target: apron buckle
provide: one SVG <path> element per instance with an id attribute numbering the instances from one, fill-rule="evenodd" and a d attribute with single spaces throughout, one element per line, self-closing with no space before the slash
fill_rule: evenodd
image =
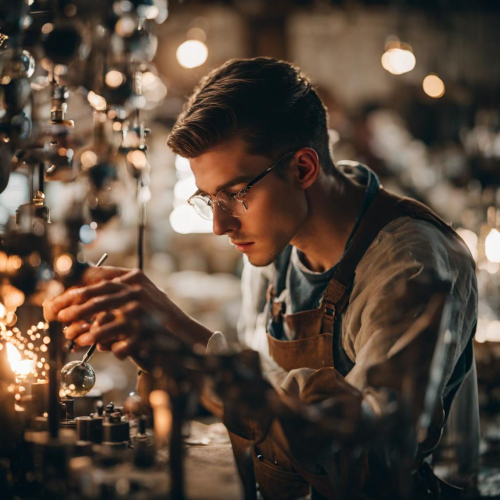
<path id="1" fill-rule="evenodd" d="M 325 315 L 330 316 L 333 318 L 335 315 L 335 309 L 336 311 L 335 305 L 327 305 L 325 308 Z"/>

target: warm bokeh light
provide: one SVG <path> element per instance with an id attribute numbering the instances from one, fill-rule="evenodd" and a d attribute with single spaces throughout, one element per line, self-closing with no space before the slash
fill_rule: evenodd
<path id="1" fill-rule="evenodd" d="M 112 88 L 116 88 L 123 84 L 125 78 L 124 74 L 119 71 L 115 70 L 111 70 L 106 74 L 105 78 L 105 82 L 108 87 Z"/>
<path id="2" fill-rule="evenodd" d="M 32 373 L 35 367 L 35 362 L 31 360 L 26 359 L 20 361 L 14 365 L 11 365 L 13 371 L 18 375 L 22 377 L 25 377 L 31 373 Z"/>
<path id="3" fill-rule="evenodd" d="M 10 311 L 14 310 L 22 305 L 25 301 L 25 295 L 22 291 L 15 287 L 10 285 L 4 285 L 2 289 L 2 293 L 4 296 L 4 302 L 5 308 Z"/>
<path id="4" fill-rule="evenodd" d="M 9 342 L 6 344 L 7 352 L 7 356 L 10 364 L 12 365 L 12 364 L 20 361 L 21 359 L 21 355 L 19 351 L 14 345 Z"/>
<path id="5" fill-rule="evenodd" d="M 73 264 L 73 260 L 71 256 L 67 254 L 62 254 L 64 255 L 61 255 L 56 259 L 55 266 L 56 271 L 61 274 L 67 274 L 71 269 Z"/>
<path id="6" fill-rule="evenodd" d="M 141 84 L 143 88 L 145 87 L 147 88 L 155 85 L 156 82 L 158 77 L 154 73 L 147 71 L 143 73 L 142 72 L 141 80 Z"/>
<path id="7" fill-rule="evenodd" d="M 153 390 L 150 394 L 150 403 L 153 409 L 155 417 L 154 422 L 154 432 L 156 437 L 160 440 L 167 439 L 171 432 L 172 420 L 172 416 L 169 407 L 169 398 L 166 392 L 159 390 Z"/>
<path id="8" fill-rule="evenodd" d="M 21 355 L 18 349 L 11 343 L 7 342 L 6 346 L 7 350 L 7 355 L 9 363 L 13 372 L 19 376 L 25 377 L 33 371 L 35 367 L 35 362 L 32 360 L 21 360 Z"/>
<path id="9" fill-rule="evenodd" d="M 500 263 L 500 233 L 497 229 L 493 228 L 488 235 L 485 240 L 485 254 L 488 260 L 493 263 Z"/>
<path id="10" fill-rule="evenodd" d="M 193 175 L 191 169 L 189 160 L 179 155 L 176 155 L 175 160 L 175 166 L 178 178 L 182 179 Z"/>
<path id="11" fill-rule="evenodd" d="M 128 152 L 126 156 L 127 160 L 136 168 L 138 169 L 142 169 L 146 167 L 147 163 L 147 158 L 144 152 L 140 150 L 135 150 Z"/>
<path id="12" fill-rule="evenodd" d="M 14 273 L 22 267 L 23 262 L 22 258 L 18 255 L 11 255 L 9 256 L 3 252 L 0 252 L 0 272 Z"/>
<path id="13" fill-rule="evenodd" d="M 151 72 L 147 71 L 142 74 L 141 80 L 142 94 L 146 100 L 145 108 L 147 109 L 155 107 L 161 103 L 165 98 L 167 94 L 167 88 L 164 84 L 159 76 Z"/>
<path id="14" fill-rule="evenodd" d="M 439 98 L 443 96 L 445 92 L 445 86 L 443 81 L 436 75 L 431 74 L 425 77 L 423 81 L 423 89 L 426 94 L 431 97 L 435 98 Z"/>
<path id="15" fill-rule="evenodd" d="M 22 265 L 22 259 L 20 256 L 16 255 L 10 255 L 8 259 L 9 262 L 8 265 L 13 271 L 20 269 Z"/>
<path id="16" fill-rule="evenodd" d="M 103 111 L 106 109 L 107 105 L 105 98 L 97 94 L 92 91 L 90 91 L 87 97 L 88 101 L 93 108 L 99 111 Z"/>
<path id="17" fill-rule="evenodd" d="M 486 340 L 490 341 L 491 342 L 499 342 L 500 340 L 500 321 L 496 320 L 495 321 L 491 321 L 488 325 L 486 332 Z"/>
<path id="18" fill-rule="evenodd" d="M 50 23 L 45 23 L 42 27 L 41 29 L 42 33 L 47 35 L 48 34 L 52 32 L 54 28 L 54 25 Z"/>
<path id="19" fill-rule="evenodd" d="M 175 165 L 178 179 L 174 187 L 174 209 L 171 213 L 169 218 L 171 226 L 175 232 L 182 234 L 201 233 L 212 233 L 212 221 L 206 220 L 200 217 L 191 206 L 187 203 L 187 199 L 195 193 L 197 189 L 195 178 L 191 170 L 189 160 L 181 156 L 177 155 L 175 161 Z"/>
<path id="20" fill-rule="evenodd" d="M 206 34 L 204 30 L 200 28 L 196 27 L 192 27 L 187 33 L 187 35 L 188 39 L 193 40 L 198 40 L 202 42 L 206 42 Z"/>
<path id="21" fill-rule="evenodd" d="M 197 188 L 194 177 L 195 176 L 191 175 L 179 181 L 178 180 L 174 187 L 174 194 L 176 202 L 185 202 L 190 196 L 196 192 Z"/>
<path id="22" fill-rule="evenodd" d="M 97 155 L 92 151 L 85 151 L 81 156 L 81 160 L 80 160 L 83 167 L 88 168 L 92 167 L 93 166 L 97 163 Z"/>
<path id="23" fill-rule="evenodd" d="M 170 223 L 174 231 L 180 234 L 203 233 L 212 233 L 212 221 L 206 220 L 202 218 L 194 211 L 192 207 L 187 204 L 179 206 L 172 211 L 169 218 Z"/>
<path id="24" fill-rule="evenodd" d="M 491 320 L 491 321 L 479 319 L 476 332 L 475 339 L 478 343 L 489 342 L 500 342 L 500 320 Z"/>
<path id="25" fill-rule="evenodd" d="M 115 26 L 115 30 L 118 35 L 122 37 L 128 37 L 132 35 L 136 29 L 136 22 L 130 16 L 125 16 L 118 20 Z"/>
<path id="26" fill-rule="evenodd" d="M 477 261 L 478 257 L 478 236 L 472 231 L 467 229 L 461 228 L 457 228 L 457 232 L 462 239 L 464 240 L 470 251 L 475 261 Z"/>
<path id="27" fill-rule="evenodd" d="M 188 40 L 180 45 L 177 50 L 176 56 L 179 63 L 182 67 L 190 69 L 200 66 L 207 60 L 208 54 L 207 46 L 202 42 L 198 40 Z"/>
<path id="28" fill-rule="evenodd" d="M 399 75 L 410 72 L 416 66 L 416 59 L 414 55 L 410 50 L 402 48 L 390 48 L 382 55 L 381 62 L 383 67 L 392 74 Z"/>

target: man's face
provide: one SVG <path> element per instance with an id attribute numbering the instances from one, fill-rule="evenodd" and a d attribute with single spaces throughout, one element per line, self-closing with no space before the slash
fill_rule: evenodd
<path id="1" fill-rule="evenodd" d="M 246 254 L 251 264 L 258 266 L 271 264 L 290 242 L 300 228 L 307 216 L 307 204 L 304 192 L 294 181 L 293 169 L 294 159 L 292 157 L 284 162 L 286 175 L 284 178 L 278 177 L 274 171 L 268 174 L 248 191 L 244 198 L 248 208 L 243 217 L 234 217 L 227 213 L 214 202 L 213 231 L 216 235 L 226 235 L 239 251 Z M 271 166 L 272 162 L 268 157 L 247 154 L 247 144 L 240 138 L 223 143 L 197 158 L 189 160 L 199 190 L 212 196 L 213 201 L 217 193 L 223 186 L 230 192 L 237 193 L 249 182 Z"/>

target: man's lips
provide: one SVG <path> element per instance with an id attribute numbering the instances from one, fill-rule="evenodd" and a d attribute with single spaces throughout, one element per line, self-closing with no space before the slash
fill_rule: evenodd
<path id="1" fill-rule="evenodd" d="M 243 251 L 251 247 L 254 243 L 255 242 L 236 242 L 231 240 L 231 244 L 235 246 L 239 251 Z"/>

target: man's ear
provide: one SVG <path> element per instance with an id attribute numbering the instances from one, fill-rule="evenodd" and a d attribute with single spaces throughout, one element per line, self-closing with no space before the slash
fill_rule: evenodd
<path id="1" fill-rule="evenodd" d="M 295 153 L 295 159 L 297 163 L 296 169 L 294 169 L 295 177 L 298 187 L 304 190 L 309 188 L 316 180 L 319 174 L 320 164 L 318 154 L 314 149 L 305 147 L 307 148 L 302 148 Z"/>

